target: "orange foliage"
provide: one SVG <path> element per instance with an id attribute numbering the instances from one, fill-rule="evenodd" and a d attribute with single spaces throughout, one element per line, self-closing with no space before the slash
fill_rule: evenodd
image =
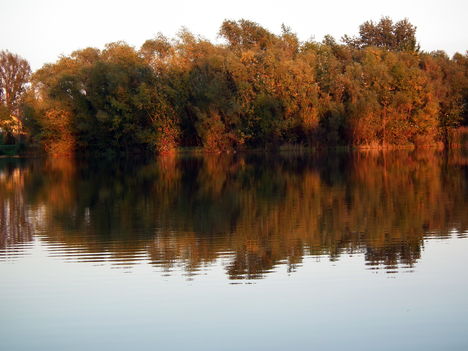
<path id="1" fill-rule="evenodd" d="M 44 147 L 48 154 L 53 155 L 71 155 L 74 153 L 76 145 L 74 137 L 71 130 L 71 113 L 65 110 L 52 108 L 46 111 L 44 117 L 41 121 L 44 129 L 44 136 L 43 141 Z"/>

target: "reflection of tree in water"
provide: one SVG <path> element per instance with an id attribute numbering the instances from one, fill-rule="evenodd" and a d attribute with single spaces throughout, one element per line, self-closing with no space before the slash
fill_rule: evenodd
<path id="1" fill-rule="evenodd" d="M 2 247 L 33 238 L 26 218 L 35 218 L 43 240 L 61 244 L 77 258 L 76 247 L 98 261 L 105 256 L 121 263 L 130 264 L 143 254 L 153 264 L 169 270 L 180 265 L 190 274 L 222 257 L 229 257 L 227 272 L 230 278 L 260 278 L 280 264 L 286 264 L 291 271 L 308 255 L 327 256 L 337 261 L 343 253 L 364 253 L 368 265 L 392 271 L 402 267 L 412 267 L 420 257 L 424 239 L 428 236 L 448 237 L 450 230 L 455 229 L 460 233 L 467 230 L 468 190 L 463 163 L 455 157 L 445 158 L 428 150 L 424 153 L 404 152 L 270 156 L 209 156 L 166 158 L 138 163 L 76 163 L 66 160 L 29 163 L 20 167 L 3 166 L 0 171 L 3 175 L 0 181 Z M 12 230 L 5 220 L 6 206 L 14 206 L 16 215 L 8 220 L 20 229 Z"/>
<path id="2" fill-rule="evenodd" d="M 26 243 L 32 241 L 33 224 L 28 218 L 25 201 L 24 190 L 24 184 L 30 172 L 22 167 L 21 163 L 16 162 L 12 162 L 6 159 L 0 160 L 0 249 L 6 249 L 18 243 Z"/>

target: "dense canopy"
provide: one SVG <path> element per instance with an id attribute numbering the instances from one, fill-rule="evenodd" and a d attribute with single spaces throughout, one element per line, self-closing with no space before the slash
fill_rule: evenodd
<path id="1" fill-rule="evenodd" d="M 370 21 L 361 25 L 358 37 L 343 36 L 343 44 L 327 35 L 323 42 L 309 41 L 301 43 L 290 28 L 283 26 L 281 34 L 274 34 L 254 22 L 243 20 L 222 22 L 219 34 L 223 42 L 217 45 L 183 29 L 174 40 L 160 34 L 145 42 L 138 51 L 124 42 L 109 43 L 103 50 L 87 48 L 62 57 L 55 63 L 45 65 L 33 74 L 29 89 L 22 96 L 22 122 L 31 142 L 40 143 L 51 154 L 65 154 L 77 151 L 88 153 L 170 152 L 180 146 L 200 147 L 213 152 L 231 151 L 247 147 L 268 147 L 292 144 L 315 146 L 350 145 L 378 147 L 433 144 L 437 142 L 450 143 L 453 128 L 468 121 L 468 54 L 456 54 L 451 59 L 443 52 L 420 52 L 415 36 L 416 28 L 406 19 L 395 23 L 386 16 L 377 23 Z"/>

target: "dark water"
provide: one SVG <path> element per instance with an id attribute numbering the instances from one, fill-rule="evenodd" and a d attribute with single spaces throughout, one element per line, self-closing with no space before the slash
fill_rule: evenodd
<path id="1" fill-rule="evenodd" d="M 0 160 L 0 350 L 118 350 L 141 349 L 174 350 L 410 350 L 468 350 L 468 157 L 461 154 L 447 155 L 431 151 L 419 152 L 402 151 L 369 153 L 254 155 L 180 157 L 136 162 L 81 162 L 64 159 L 48 160 Z"/>

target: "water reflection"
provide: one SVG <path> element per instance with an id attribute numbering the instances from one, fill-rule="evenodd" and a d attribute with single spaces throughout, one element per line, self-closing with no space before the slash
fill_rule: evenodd
<path id="1" fill-rule="evenodd" d="M 259 155 L 209 156 L 166 158 L 143 162 L 78 162 L 67 159 L 43 160 L 0 160 L 0 260 L 8 260 L 28 252 L 28 245 L 36 239 L 45 244 L 51 256 L 90 262 L 107 262 L 128 266 L 144 261 L 168 271 L 183 269 L 188 275 L 196 275 L 202 266 L 211 265 L 220 258 L 227 259 L 226 272 L 230 279 L 259 279 L 283 264 L 291 272 L 308 256 L 325 256 L 332 260 L 339 260 L 342 254 L 363 254 L 368 268 L 393 272 L 413 267 L 420 258 L 426 238 L 448 238 L 452 235 L 465 236 L 468 228 L 468 195 L 466 158 L 459 154 L 446 156 L 433 151 L 419 152 L 395 152 L 318 154 L 310 155 L 293 154 L 270 156 Z"/>

